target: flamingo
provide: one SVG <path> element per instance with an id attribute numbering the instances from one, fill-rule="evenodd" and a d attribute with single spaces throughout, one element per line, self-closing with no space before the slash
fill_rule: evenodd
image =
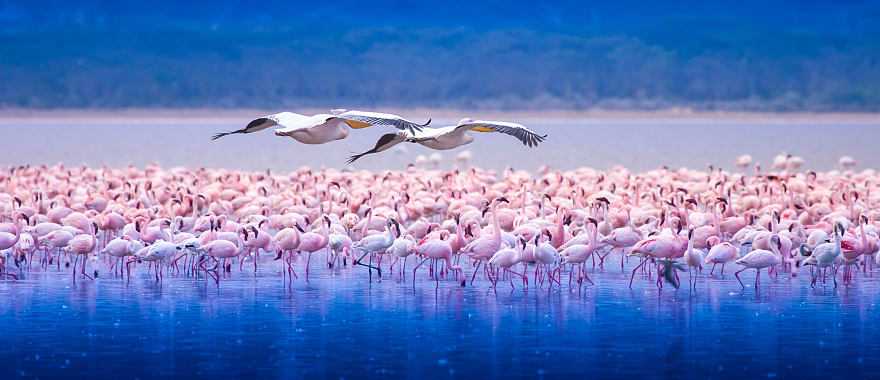
<path id="1" fill-rule="evenodd" d="M 393 266 L 402 259 L 403 261 L 400 271 L 399 271 L 401 280 L 405 281 L 406 262 L 409 256 L 410 256 L 415 252 L 416 244 L 414 237 L 410 235 L 396 238 L 390 247 L 386 249 L 386 254 L 391 254 L 395 256 L 395 260 L 392 264 L 392 276 L 393 274 Z M 451 245 L 450 243 L 450 248 L 454 250 Z"/>
<path id="2" fill-rule="evenodd" d="M 782 254 L 781 256 L 782 243 L 778 235 L 774 234 L 769 239 L 770 250 L 760 249 L 756 249 L 751 251 L 735 262 L 744 268 L 734 273 L 737 279 L 744 289 L 744 285 L 739 277 L 739 273 L 749 269 L 756 269 L 755 290 L 759 289 L 760 279 L 760 273 L 761 269 L 775 266 L 782 263 Z"/>
<path id="3" fill-rule="evenodd" d="M 271 251 L 274 249 L 271 235 L 255 226 L 249 226 L 241 229 L 244 237 L 244 256 L 240 262 L 240 266 L 243 262 L 245 257 L 249 257 L 253 254 L 253 263 L 254 273 L 257 273 L 258 264 L 260 251 Z"/>
<path id="4" fill-rule="evenodd" d="M 803 263 L 807 265 L 815 265 L 820 272 L 830 267 L 833 271 L 832 276 L 835 288 L 837 286 L 836 275 L 836 266 L 835 266 L 842 254 L 841 243 L 841 236 L 844 232 L 844 227 L 838 223 L 834 224 L 833 242 L 820 244 L 815 247 L 808 258 Z M 811 279 L 811 286 L 814 287 L 817 281 L 817 276 L 814 274 Z M 825 281 L 823 275 L 823 283 Z"/>
<path id="5" fill-rule="evenodd" d="M 322 215 L 322 233 L 309 232 L 303 233 L 300 237 L 300 243 L 296 250 L 307 253 L 307 258 L 305 271 L 306 275 L 306 280 L 308 283 L 309 276 L 311 255 L 315 252 L 326 249 L 327 247 L 329 236 L 329 228 L 331 224 L 330 220 L 326 215 Z"/>
<path id="6" fill-rule="evenodd" d="M 234 243 L 226 240 L 216 240 L 203 244 L 196 240 L 187 243 L 184 247 L 198 252 L 204 256 L 209 257 L 214 260 L 214 266 L 209 268 L 204 264 L 204 258 L 199 260 L 198 264 L 200 269 L 212 276 L 219 288 L 220 276 L 217 272 L 217 266 L 220 260 L 230 259 L 238 256 L 240 247 Z"/>
<path id="7" fill-rule="evenodd" d="M 354 263 L 357 265 L 367 266 L 371 282 L 372 278 L 372 271 L 376 270 L 381 281 L 381 266 L 372 267 L 372 255 L 380 252 L 383 253 L 394 243 L 395 236 L 391 231 L 392 226 L 396 232 L 398 237 L 400 235 L 398 222 L 393 219 L 388 219 L 385 226 L 385 232 L 382 234 L 375 234 L 366 236 L 361 239 L 352 245 L 353 249 L 363 253 Z M 366 255 L 370 255 L 368 264 L 362 264 L 361 262 Z"/>
<path id="8" fill-rule="evenodd" d="M 162 240 L 159 240 L 146 247 L 146 251 L 142 250 L 137 251 L 141 254 L 137 257 L 142 261 L 144 261 L 156 264 L 156 270 L 155 274 L 157 282 L 162 282 L 164 278 L 164 271 L 163 264 L 165 264 L 175 256 L 182 248 L 180 245 Z"/>
<path id="9" fill-rule="evenodd" d="M 559 272 L 562 259 L 562 257 L 558 250 L 551 243 L 544 241 L 537 244 L 535 248 L 534 255 L 538 268 L 543 268 L 546 273 L 552 287 L 553 276 L 553 272 Z M 541 283 L 543 283 L 543 275 L 541 278 Z M 540 239 L 540 236 L 535 239 Z M 552 267 L 552 270 L 548 269 Z M 538 279 L 536 276 L 536 282 Z M 559 281 L 557 278 L 557 284 Z"/>
<path id="10" fill-rule="evenodd" d="M 6 225 L 8 230 L 0 231 L 0 251 L 9 249 L 15 246 L 19 242 L 20 236 L 18 227 L 14 224 L 11 223 Z M 3 259 L 0 262 L 0 274 L 6 277 L 17 279 L 17 275 L 10 273 L 6 270 L 5 257 L 0 256 Z"/>
<path id="11" fill-rule="evenodd" d="M 79 257 L 82 256 L 81 275 L 92 280 L 95 278 L 85 273 L 88 256 L 96 249 L 97 241 L 95 234 L 98 229 L 97 224 L 92 222 L 87 232 L 75 236 L 67 243 L 67 249 L 74 255 L 73 272 L 73 279 L 75 282 L 76 276 L 76 268 Z M 94 272 L 95 276 L 97 276 L 97 271 Z"/>
<path id="12" fill-rule="evenodd" d="M 423 240 L 416 248 L 416 253 L 425 258 L 413 268 L 413 282 L 414 286 L 416 273 L 420 266 L 424 264 L 427 260 L 439 260 L 445 262 L 445 269 L 453 271 L 455 280 L 463 276 L 462 269 L 459 265 L 454 265 L 451 260 L 452 254 L 452 248 L 447 240 L 449 235 L 448 231 L 442 231 L 439 239 L 431 239 Z M 435 284 L 435 289 L 439 288 L 439 274 L 434 272 Z M 464 286 L 466 280 L 462 279 L 461 285 Z"/>
<path id="13" fill-rule="evenodd" d="M 298 224 L 294 224 L 295 228 L 285 228 L 277 232 L 273 237 L 274 243 L 278 251 L 278 255 L 275 259 L 282 259 L 287 268 L 286 271 L 282 268 L 283 281 L 286 282 L 285 275 L 290 276 L 290 280 L 292 281 L 294 277 L 298 277 L 291 262 L 295 251 L 297 250 L 300 244 L 300 234 L 304 232 Z"/>
<path id="14" fill-rule="evenodd" d="M 708 245 L 711 247 L 704 260 L 704 264 L 712 264 L 712 269 L 710 272 L 710 276 L 714 271 L 716 264 L 722 264 L 721 273 L 723 276 L 725 265 L 728 263 L 734 261 L 737 257 L 739 252 L 738 248 L 729 242 L 720 242 L 720 238 L 713 236 L 707 240 Z"/>
<path id="15" fill-rule="evenodd" d="M 122 273 L 122 266 L 121 262 L 124 262 L 127 257 L 130 257 L 145 246 L 139 241 L 134 241 L 126 236 L 122 236 L 109 241 L 101 251 L 101 254 L 107 255 L 114 258 L 115 260 L 111 269 L 115 271 L 116 266 L 118 265 L 120 274 Z"/>
<path id="16" fill-rule="evenodd" d="M 519 238 L 519 244 L 516 245 L 516 248 L 504 248 L 498 251 L 489 259 L 488 264 L 492 267 L 497 267 L 502 269 L 505 274 L 513 274 L 519 277 L 522 281 L 524 286 L 528 288 L 528 278 L 525 272 L 520 273 L 515 271 L 510 268 L 516 264 L 522 262 L 523 258 L 523 251 L 526 246 L 526 240 L 522 238 Z M 497 272 L 492 278 L 493 288 L 496 287 L 499 275 Z M 510 276 L 510 284 L 512 289 L 515 289 L 512 279 Z"/>
<path id="17" fill-rule="evenodd" d="M 677 258 L 682 257 L 687 248 L 689 239 L 681 238 L 676 231 L 674 234 L 654 236 L 640 241 L 632 247 L 630 254 L 643 256 L 642 262 L 632 270 L 629 286 L 631 288 L 636 271 L 645 265 L 649 259 L 659 259 L 668 261 Z M 671 266 L 665 273 L 670 274 L 674 274 L 675 270 Z M 662 281 L 658 275 L 657 284 L 658 287 L 662 287 Z M 680 230 L 680 221 L 677 228 Z"/>
<path id="18" fill-rule="evenodd" d="M 689 268 L 689 278 L 691 289 L 696 290 L 697 276 L 694 272 L 698 269 L 702 268 L 701 264 L 704 259 L 700 252 L 694 249 L 694 229 L 689 229 L 688 234 L 688 243 L 687 250 L 685 254 L 685 261 Z"/>
<path id="19" fill-rule="evenodd" d="M 500 197 L 491 202 L 491 211 L 493 220 L 492 227 L 493 232 L 490 236 L 483 235 L 467 244 L 461 251 L 466 253 L 477 262 L 471 281 L 472 286 L 480 265 L 483 261 L 487 261 L 497 252 L 501 249 L 502 234 L 498 220 L 497 208 L 497 204 L 501 202 L 510 203 L 506 198 Z"/>
<path id="20" fill-rule="evenodd" d="M 589 224 L 594 227 L 588 232 L 590 237 L 588 244 L 575 244 L 563 249 L 560 253 L 563 264 L 573 264 L 574 266 L 569 273 L 569 287 L 571 289 L 573 272 L 578 268 L 578 276 L 577 280 L 580 291 L 580 286 L 584 279 L 594 285 L 592 280 L 586 272 L 584 267 L 587 259 L 596 253 L 600 245 L 598 238 L 598 221 L 592 218 L 588 218 Z"/>

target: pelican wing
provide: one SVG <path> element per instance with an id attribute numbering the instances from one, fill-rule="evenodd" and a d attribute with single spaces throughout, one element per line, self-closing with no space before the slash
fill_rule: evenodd
<path id="1" fill-rule="evenodd" d="M 449 126 L 445 127 L 440 127 L 436 128 L 426 127 L 416 133 L 412 133 L 406 132 L 408 142 L 416 142 L 416 143 L 437 138 L 441 136 L 446 135 L 455 131 L 456 127 L 454 126 Z"/>
<path id="2" fill-rule="evenodd" d="M 521 141 L 525 146 L 534 147 L 539 143 L 544 141 L 547 135 L 540 135 L 522 125 L 517 123 L 496 121 L 490 121 L 477 120 L 460 123 L 455 129 L 466 129 L 478 132 L 497 132 L 506 134 L 514 137 Z"/>
<path id="3" fill-rule="evenodd" d="M 431 121 L 429 118 L 425 124 L 418 124 L 397 115 L 384 113 L 351 110 L 338 113 L 335 116 L 344 120 L 352 128 L 357 129 L 366 128 L 372 126 L 389 126 L 412 133 L 419 131 L 424 127 L 429 125 Z"/>
<path id="4" fill-rule="evenodd" d="M 276 126 L 281 126 L 287 128 L 303 128 L 301 121 L 309 118 L 306 116 L 290 112 L 281 112 L 275 114 L 267 115 L 253 120 L 247 124 L 244 128 L 233 131 L 218 133 L 213 136 L 211 140 L 216 140 L 222 137 L 233 134 L 244 134 L 257 132 Z"/>
<path id="5" fill-rule="evenodd" d="M 356 161 L 365 155 L 377 153 L 384 151 L 404 141 L 406 137 L 396 134 L 386 134 L 381 136 L 374 147 L 368 151 L 350 156 L 348 160 L 347 159 L 347 164 L 350 164 Z"/>

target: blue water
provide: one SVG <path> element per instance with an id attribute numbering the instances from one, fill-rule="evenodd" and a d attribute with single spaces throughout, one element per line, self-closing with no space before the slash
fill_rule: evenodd
<path id="1" fill-rule="evenodd" d="M 760 293 L 752 289 L 753 272 L 743 273 L 747 288 L 742 291 L 729 267 L 724 279 L 701 277 L 696 292 L 668 287 L 659 292 L 649 280 L 640 277 L 631 291 L 619 268 L 591 274 L 597 285 L 574 290 L 516 289 L 500 283 L 495 294 L 484 280 L 463 288 L 451 280 L 436 285 L 421 271 L 415 285 L 388 280 L 370 285 L 362 268 L 345 270 L 335 274 L 321 269 L 308 285 L 301 278 L 290 288 L 283 286 L 274 263 L 266 262 L 257 276 L 234 269 L 231 278 L 217 286 L 187 277 L 166 277 L 161 287 L 141 268 L 130 283 L 104 275 L 95 282 L 80 280 L 73 284 L 68 273 L 30 273 L 21 281 L 0 281 L 0 379 L 63 377 L 96 379 L 189 376 L 217 378 L 409 378 L 552 378 L 566 374 L 602 378 L 629 376 L 676 379 L 824 377 L 846 373 L 850 379 L 880 377 L 880 331 L 877 327 L 878 277 L 859 277 L 854 286 L 834 289 L 831 284 L 811 290 L 807 278 L 769 280 L 764 273 Z"/>

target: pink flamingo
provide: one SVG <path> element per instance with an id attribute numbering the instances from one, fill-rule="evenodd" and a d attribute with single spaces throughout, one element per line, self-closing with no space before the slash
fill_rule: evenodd
<path id="1" fill-rule="evenodd" d="M 594 284 L 587 273 L 584 267 L 588 258 L 595 254 L 600 246 L 598 239 L 598 220 L 589 217 L 589 225 L 593 225 L 589 232 L 590 238 L 588 244 L 575 244 L 563 249 L 560 253 L 563 264 L 572 264 L 573 266 L 569 272 L 569 288 L 571 288 L 573 273 L 577 270 L 578 274 L 577 283 L 578 281 L 579 289 L 584 280 Z"/>
<path id="2" fill-rule="evenodd" d="M 81 271 L 81 275 L 92 280 L 95 278 L 85 273 L 88 256 L 93 252 L 97 245 L 97 241 L 95 236 L 95 232 L 98 229 L 96 224 L 90 223 L 87 232 L 85 233 L 74 236 L 68 243 L 67 248 L 74 255 L 73 272 L 73 277 L 74 283 L 76 278 L 76 268 L 80 255 L 82 258 Z M 94 274 L 97 275 L 97 270 Z"/>
<path id="3" fill-rule="evenodd" d="M 312 232 L 303 233 L 300 237 L 300 243 L 297 249 L 299 251 L 307 253 L 306 271 L 306 280 L 308 283 L 311 254 L 324 249 L 327 247 L 329 236 L 330 219 L 325 215 L 323 215 L 322 232 L 320 234 Z"/>
<path id="4" fill-rule="evenodd" d="M 273 251 L 271 235 L 255 226 L 248 226 L 241 229 L 244 237 L 244 256 L 240 262 L 240 267 L 243 262 L 245 257 L 253 256 L 253 261 L 254 273 L 257 274 L 260 250 L 267 251 Z M 253 237 L 249 239 L 252 233 Z"/>
<path id="5" fill-rule="evenodd" d="M 116 238 L 107 243 L 101 251 L 101 253 L 109 256 L 115 259 L 111 269 L 116 275 L 116 267 L 119 266 L 119 274 L 123 274 L 121 262 L 125 262 L 125 258 L 132 256 L 144 246 L 139 241 L 132 241 L 128 236 L 121 236 L 123 237 Z"/>
<path id="6" fill-rule="evenodd" d="M 735 262 L 745 267 L 734 274 L 744 289 L 744 285 L 739 276 L 740 273 L 748 269 L 756 269 L 755 289 L 758 289 L 760 281 L 760 270 L 778 265 L 782 263 L 782 259 L 780 251 L 782 244 L 778 235 L 775 234 L 770 237 L 770 246 L 771 250 L 757 249 L 750 252 Z"/>
<path id="7" fill-rule="evenodd" d="M 203 245 L 195 241 L 188 244 L 185 248 L 193 249 L 214 260 L 214 266 L 209 268 L 205 264 L 204 259 L 199 260 L 198 264 L 200 269 L 211 275 L 219 288 L 220 276 L 217 272 L 217 267 L 221 260 L 231 259 L 239 255 L 240 247 L 234 243 L 226 240 L 215 240 Z"/>
<path id="8" fill-rule="evenodd" d="M 626 250 L 634 245 L 642 239 L 642 234 L 629 223 L 627 226 L 616 228 L 607 236 L 600 241 L 612 247 L 611 251 L 606 256 L 615 250 L 619 250 L 621 254 L 620 266 L 622 271 L 624 268 L 624 262 L 627 255 Z M 604 256 L 602 256 L 600 260 L 600 267 L 604 262 Z"/>
<path id="9" fill-rule="evenodd" d="M 540 278 L 540 283 L 539 288 L 543 283 L 543 273 L 546 273 L 551 288 L 554 277 L 553 272 L 559 273 L 561 267 L 562 257 L 557 248 L 547 241 L 541 242 L 540 237 L 536 237 L 536 245 L 534 249 L 534 255 L 536 262 L 536 283 Z M 545 235 L 549 235 L 549 231 L 545 231 Z M 541 273 L 540 277 L 537 273 Z M 559 283 L 558 279 L 555 280 Z"/>
<path id="10" fill-rule="evenodd" d="M 519 244 L 517 244 L 516 248 L 504 248 L 498 251 L 489 259 L 488 264 L 492 267 L 497 267 L 503 269 L 503 274 L 513 274 L 521 278 L 524 286 L 528 288 L 528 278 L 525 272 L 520 273 L 509 268 L 523 261 L 523 251 L 526 246 L 526 240 L 522 238 L 519 238 Z M 499 274 L 497 273 L 490 278 L 493 284 L 493 290 L 497 285 Z M 515 289 L 512 278 L 509 276 L 511 288 Z"/>
<path id="11" fill-rule="evenodd" d="M 706 264 L 712 264 L 712 268 L 710 272 L 710 275 L 714 273 L 715 266 L 718 264 L 722 264 L 721 272 L 722 276 L 726 264 L 733 261 L 737 258 L 740 249 L 728 242 L 720 242 L 720 238 L 716 236 L 713 236 L 706 240 L 708 244 L 711 247 L 703 262 Z"/>
<path id="12" fill-rule="evenodd" d="M 447 240 L 448 236 L 448 231 L 442 231 L 440 239 L 432 239 L 421 242 L 416 248 L 416 253 L 425 258 L 413 269 L 413 284 L 415 287 L 415 278 L 417 270 L 428 260 L 442 260 L 445 264 L 445 268 L 453 271 L 455 279 L 458 279 L 461 274 L 463 278 L 462 267 L 452 264 L 451 260 L 452 254 L 452 248 Z M 434 273 L 435 283 L 435 289 L 439 288 L 439 273 Z M 464 284 L 464 279 L 462 279 L 462 287 Z"/>
<path id="13" fill-rule="evenodd" d="M 12 248 L 19 242 L 20 236 L 18 227 L 14 223 L 4 224 L 4 230 L 0 234 L 0 251 Z M 5 256 L 0 256 L 0 273 L 6 277 L 10 277 L 14 279 L 18 279 L 16 275 L 8 272 L 6 269 Z"/>
<path id="14" fill-rule="evenodd" d="M 497 204 L 501 202 L 509 202 L 506 198 L 502 197 L 495 199 L 491 204 L 491 210 L 493 218 L 493 233 L 488 236 L 482 236 L 472 241 L 461 250 L 466 253 L 477 262 L 471 281 L 471 285 L 473 285 L 474 280 L 479 269 L 480 265 L 483 261 L 488 261 L 501 247 L 502 238 L 500 226 L 496 212 Z"/>
<path id="15" fill-rule="evenodd" d="M 275 246 L 278 250 L 278 256 L 276 256 L 275 260 L 281 259 L 287 267 L 286 271 L 282 268 L 283 279 L 286 283 L 285 274 L 289 277 L 292 282 L 294 278 L 298 278 L 292 264 L 294 253 L 299 247 L 300 243 L 300 233 L 304 232 L 298 224 L 294 224 L 296 228 L 285 228 L 277 232 L 273 238 Z"/>
<path id="16" fill-rule="evenodd" d="M 681 237 L 676 233 L 670 236 L 664 235 L 651 237 L 643 240 L 634 245 L 631 250 L 631 254 L 644 256 L 642 262 L 632 270 L 629 286 L 631 288 L 634 277 L 636 272 L 647 263 L 648 259 L 673 259 L 683 257 L 685 251 L 686 251 L 689 239 Z M 662 279 L 658 275 L 657 284 L 658 287 L 662 287 Z"/>

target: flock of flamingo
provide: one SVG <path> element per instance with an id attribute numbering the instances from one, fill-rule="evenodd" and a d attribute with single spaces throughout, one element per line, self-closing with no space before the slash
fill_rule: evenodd
<path id="1" fill-rule="evenodd" d="M 580 289 L 600 273 L 626 269 L 630 288 L 636 279 L 680 288 L 680 273 L 688 272 L 689 288 L 696 290 L 698 281 L 722 279 L 727 265 L 736 266 L 735 277 L 744 288 L 742 272 L 755 269 L 754 287 L 759 290 L 762 270 L 772 278 L 809 273 L 810 286 L 848 285 L 871 274 L 878 260 L 879 178 L 873 170 L 855 171 L 855 160 L 844 156 L 840 169 L 828 172 L 800 171 L 802 158 L 781 154 L 765 172 L 747 156 L 739 157 L 735 173 L 712 167 L 702 170 L 661 168 L 637 174 L 619 166 L 606 171 L 583 168 L 563 172 L 544 167 L 535 173 L 506 169 L 500 172 L 464 167 L 446 171 L 412 164 L 404 170 L 380 172 L 302 168 L 287 174 L 216 169 L 108 167 L 20 166 L 0 170 L 0 277 L 13 282 L 33 272 L 66 273 L 75 281 L 148 276 L 161 283 L 166 276 L 189 277 L 219 286 L 225 278 L 262 273 L 276 274 L 285 285 L 308 280 L 319 269 L 332 278 L 344 271 L 367 271 L 369 280 L 419 283 L 419 275 L 439 288 L 441 281 L 471 287 L 477 281 L 495 290 L 500 280 L 515 288 Z M 352 128 L 382 125 L 400 130 L 368 153 L 381 152 L 389 142 L 416 142 L 438 150 L 466 144 L 465 131 L 501 132 L 519 138 L 526 146 L 534 146 L 545 138 L 516 123 L 464 120 L 454 127 L 432 128 L 393 115 L 349 110 L 310 117 L 286 112 L 254 120 L 246 128 L 226 134 L 255 132 L 278 124 L 277 134 L 306 143 L 331 142 Z"/>

